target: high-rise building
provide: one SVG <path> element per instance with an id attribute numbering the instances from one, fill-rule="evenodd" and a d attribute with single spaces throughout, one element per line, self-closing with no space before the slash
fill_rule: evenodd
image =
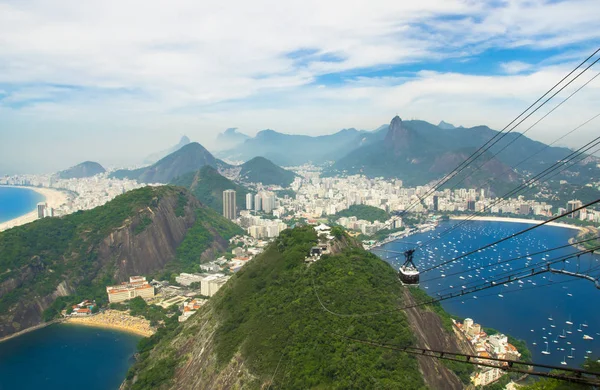
<path id="1" fill-rule="evenodd" d="M 468 200 L 467 205 L 467 209 L 470 211 L 475 211 L 475 202 L 476 204 L 475 200 Z"/>
<path id="2" fill-rule="evenodd" d="M 569 213 L 574 210 L 580 208 L 582 204 L 580 200 L 574 199 L 567 202 L 567 212 Z M 566 216 L 569 218 L 578 218 L 581 214 L 581 210 L 577 211 L 574 212 Z"/>
<path id="3" fill-rule="evenodd" d="M 258 192 L 254 197 L 254 210 L 257 212 L 262 210 L 262 198 L 260 194 Z"/>
<path id="4" fill-rule="evenodd" d="M 582 206 L 582 202 L 579 200 L 572 200 L 567 202 L 567 212 L 571 212 L 576 209 Z M 572 218 L 579 218 L 580 216 L 580 211 L 576 211 L 566 216 Z"/>
<path id="5" fill-rule="evenodd" d="M 223 193 L 223 216 L 230 220 L 234 220 L 236 217 L 236 190 L 224 190 Z"/>
<path id="6" fill-rule="evenodd" d="M 252 210 L 253 206 L 253 196 L 251 193 L 247 193 L 249 194 L 246 194 L 246 209 L 248 210 Z"/>
<path id="7" fill-rule="evenodd" d="M 433 198 L 433 210 L 435 211 L 439 211 L 439 197 L 436 195 L 434 195 Z"/>
<path id="8" fill-rule="evenodd" d="M 47 209 L 47 204 L 45 203 L 38 203 L 37 206 L 38 218 L 40 219 L 45 217 L 46 207 Z"/>

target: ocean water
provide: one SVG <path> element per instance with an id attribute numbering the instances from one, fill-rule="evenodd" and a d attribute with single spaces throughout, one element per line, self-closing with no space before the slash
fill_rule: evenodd
<path id="1" fill-rule="evenodd" d="M 600 313 L 597 303 L 600 299 L 600 292 L 590 281 L 566 276 L 546 273 L 529 278 L 520 283 L 514 281 L 459 298 L 442 301 L 442 305 L 449 313 L 464 318 L 471 318 L 477 323 L 526 341 L 535 362 L 560 366 L 562 361 L 567 361 L 567 367 L 579 367 L 588 358 L 598 359 L 600 355 Z M 564 245 L 578 232 L 573 229 L 544 226 L 493 247 L 437 269 L 421 274 L 421 287 L 431 296 L 453 292 L 460 292 L 462 286 L 473 286 L 500 275 L 508 275 L 517 268 L 560 257 L 578 251 L 571 247 L 502 264 L 497 262 Z M 415 252 L 415 263 L 422 270 L 470 251 L 527 228 L 531 224 L 474 221 L 460 227 L 429 245 Z M 396 251 L 403 251 L 440 233 L 456 222 L 444 222 L 434 231 L 412 235 L 405 240 L 386 244 L 384 248 Z M 594 276 L 600 276 L 600 256 L 588 254 L 554 266 L 561 269 L 586 271 L 595 267 Z M 404 260 L 404 256 L 377 253 L 397 269 Z M 584 333 L 590 336 L 595 340 L 583 340 Z M 564 329 L 566 338 L 558 338 Z M 550 355 L 541 354 L 547 347 Z"/>
<path id="2" fill-rule="evenodd" d="M 5 222 L 26 214 L 36 209 L 37 203 L 44 201 L 45 197 L 30 189 L 5 187 L 0 187 L 0 223 Z"/>
<path id="3" fill-rule="evenodd" d="M 56 324 L 46 327 L 0 343 L 0 390 L 26 390 L 41 389 L 52 390 L 56 389 L 65 390 L 73 389 L 98 390 L 117 389 L 124 378 L 129 367 L 133 362 L 133 358 L 140 336 L 111 330 L 73 325 Z"/>

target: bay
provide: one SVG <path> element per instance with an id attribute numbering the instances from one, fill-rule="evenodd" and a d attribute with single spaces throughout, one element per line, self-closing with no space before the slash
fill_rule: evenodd
<path id="1" fill-rule="evenodd" d="M 45 197 L 42 195 L 30 189 L 10 187 L 4 187 L 0 186 L 0 223 L 8 221 L 26 214 L 36 209 L 38 203 L 44 201 Z"/>
<path id="2" fill-rule="evenodd" d="M 136 351 L 136 346 L 141 337 L 136 335 L 107 329 L 61 324 L 56 324 L 27 333 L 0 343 L 0 390 L 24 390 L 43 389 L 52 390 L 56 389 L 67 390 L 71 389 L 102 390 L 117 389 L 125 378 L 127 370 L 133 362 L 133 356 Z"/>
<path id="3" fill-rule="evenodd" d="M 525 341 L 532 353 L 534 362 L 561 366 L 561 361 L 566 361 L 569 367 L 578 367 L 585 361 L 585 357 L 596 359 L 600 356 L 600 312 L 596 309 L 600 293 L 591 282 L 567 276 L 547 273 L 529 278 L 520 283 L 514 281 L 459 298 L 441 301 L 446 311 L 461 318 L 471 318 L 484 327 L 492 328 Z M 533 256 L 528 255 L 567 244 L 569 239 L 576 235 L 577 230 L 559 227 L 543 226 L 491 248 L 471 255 L 442 267 L 421 274 L 421 287 L 431 296 L 450 292 L 459 293 L 462 288 L 480 284 L 502 275 L 508 276 L 512 271 L 525 266 L 561 257 L 577 251 L 571 247 Z M 415 262 L 421 271 L 443 262 L 449 260 L 531 226 L 521 223 L 472 221 L 443 236 L 415 253 Z M 443 223 L 433 231 L 413 235 L 402 241 L 396 241 L 385 245 L 384 249 L 403 251 L 437 236 L 458 222 L 452 221 Z M 592 274 L 596 276 L 600 275 L 600 255 L 585 254 L 578 259 L 570 259 L 553 267 L 573 271 L 595 269 Z M 381 256 L 397 269 L 404 260 L 403 256 L 395 254 Z M 498 262 L 521 256 L 525 258 L 503 264 Z M 595 340 L 583 340 L 584 333 L 590 336 Z M 546 348 L 547 341 L 549 355 L 541 354 Z M 557 336 L 565 330 L 565 339 Z"/>

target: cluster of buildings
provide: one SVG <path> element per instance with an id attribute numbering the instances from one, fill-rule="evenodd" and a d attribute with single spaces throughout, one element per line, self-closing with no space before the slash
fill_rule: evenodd
<path id="1" fill-rule="evenodd" d="M 51 174 L 43 175 L 17 175 L 4 177 L 0 177 L 0 185 L 14 185 L 52 188 L 69 192 L 66 203 L 54 209 L 47 209 L 42 212 L 46 213 L 40 216 L 40 207 L 38 204 L 38 217 L 42 218 L 50 216 L 57 216 L 66 215 L 81 210 L 88 210 L 104 204 L 113 199 L 117 196 L 131 190 L 145 186 L 145 184 L 141 184 L 134 180 L 108 178 L 108 172 L 91 177 L 75 179 L 61 179 L 56 176 Z"/>
<path id="2" fill-rule="evenodd" d="M 247 231 L 250 236 L 256 239 L 268 239 L 277 237 L 281 231 L 285 230 L 289 226 L 280 219 L 278 218 L 273 219 L 265 218 L 263 216 L 254 214 L 250 211 L 241 211 L 238 221 L 238 224 Z"/>
<path id="3" fill-rule="evenodd" d="M 180 273 L 180 275 L 176 277 L 176 282 L 183 286 L 190 286 L 194 283 L 198 283 L 200 286 L 200 294 L 207 297 L 212 297 L 227 281 L 231 277 L 220 273 L 206 275 L 197 273 Z"/>
<path id="4" fill-rule="evenodd" d="M 64 314 L 76 317 L 83 316 L 87 316 L 91 315 L 95 306 L 95 302 L 92 302 L 88 300 L 84 300 L 78 304 L 72 306 L 71 309 L 71 314 Z"/>
<path id="5" fill-rule="evenodd" d="M 579 200 L 574 199 L 567 202 L 566 209 L 559 208 L 558 213 L 561 214 L 568 212 L 570 213 L 566 218 L 577 219 L 584 221 L 596 222 L 600 222 L 600 212 L 593 210 L 585 208 L 581 208 L 584 204 Z"/>
<path id="6" fill-rule="evenodd" d="M 178 318 L 178 322 L 184 322 L 201 307 L 208 301 L 204 299 L 195 299 L 197 298 L 190 300 L 182 303 L 180 308 L 181 314 Z"/>
<path id="7" fill-rule="evenodd" d="M 356 217 L 352 216 L 353 217 L 345 217 L 339 218 L 336 222 L 341 226 L 347 229 L 360 231 L 363 234 L 368 235 L 372 235 L 381 230 L 386 229 L 398 229 L 402 227 L 402 219 L 398 216 L 394 216 L 386 221 L 377 221 L 371 222 L 364 220 L 360 220 Z"/>
<path id="8" fill-rule="evenodd" d="M 480 324 L 475 323 L 472 319 L 466 318 L 463 323 L 453 320 L 455 328 L 460 334 L 468 340 L 475 350 L 477 356 L 487 364 L 497 365 L 498 367 L 481 367 L 471 375 L 471 381 L 476 386 L 484 386 L 494 382 L 504 375 L 505 371 L 501 369 L 503 363 L 484 359 L 488 358 L 492 358 L 512 360 L 517 361 L 521 356 L 516 347 L 509 343 L 506 335 L 500 334 L 488 335 L 483 330 Z"/>
<path id="9" fill-rule="evenodd" d="M 55 212 L 53 208 L 48 206 L 49 205 L 45 202 L 41 202 L 37 204 L 37 215 L 38 219 L 40 219 L 48 217 L 53 217 L 55 216 Z"/>
<path id="10" fill-rule="evenodd" d="M 107 286 L 106 289 L 108 296 L 109 303 L 116 303 L 135 298 L 139 296 L 145 299 L 149 299 L 155 296 L 155 287 L 147 281 L 145 277 L 141 276 L 133 276 L 129 278 L 129 282 L 124 282 L 119 285 L 113 286 Z"/>
<path id="11" fill-rule="evenodd" d="M 268 214 L 272 213 L 275 209 L 279 208 L 279 202 L 274 192 L 268 191 L 260 191 L 256 194 L 248 193 L 246 196 L 246 210 L 253 210 L 257 212 L 261 211 Z"/>

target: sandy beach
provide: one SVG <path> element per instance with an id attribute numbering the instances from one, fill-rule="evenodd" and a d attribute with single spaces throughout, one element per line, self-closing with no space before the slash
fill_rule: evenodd
<path id="1" fill-rule="evenodd" d="M 515 218 L 502 217 L 484 216 L 471 217 L 465 216 L 451 216 L 450 219 L 453 220 L 463 220 L 468 218 L 471 220 L 481 221 L 500 222 L 524 223 L 531 224 L 539 224 L 543 222 L 542 220 L 538 220 Z M 578 230 L 582 230 L 585 228 L 578 226 L 555 222 L 551 222 L 545 225 L 573 229 Z"/>
<path id="2" fill-rule="evenodd" d="M 45 197 L 45 202 L 52 208 L 57 208 L 67 202 L 68 197 L 66 193 L 56 189 L 41 187 L 17 186 L 3 186 L 1 187 L 14 188 L 22 188 L 32 190 L 40 194 Z M 0 231 L 2 231 L 34 221 L 37 219 L 37 208 L 28 213 L 9 221 L 0 223 Z"/>
<path id="3" fill-rule="evenodd" d="M 156 330 L 150 326 L 150 322 L 144 318 L 134 317 L 131 316 L 126 312 L 114 310 L 107 310 L 96 315 L 81 317 L 68 317 L 64 323 L 112 329 L 133 333 L 146 337 L 148 337 L 154 334 Z"/>

